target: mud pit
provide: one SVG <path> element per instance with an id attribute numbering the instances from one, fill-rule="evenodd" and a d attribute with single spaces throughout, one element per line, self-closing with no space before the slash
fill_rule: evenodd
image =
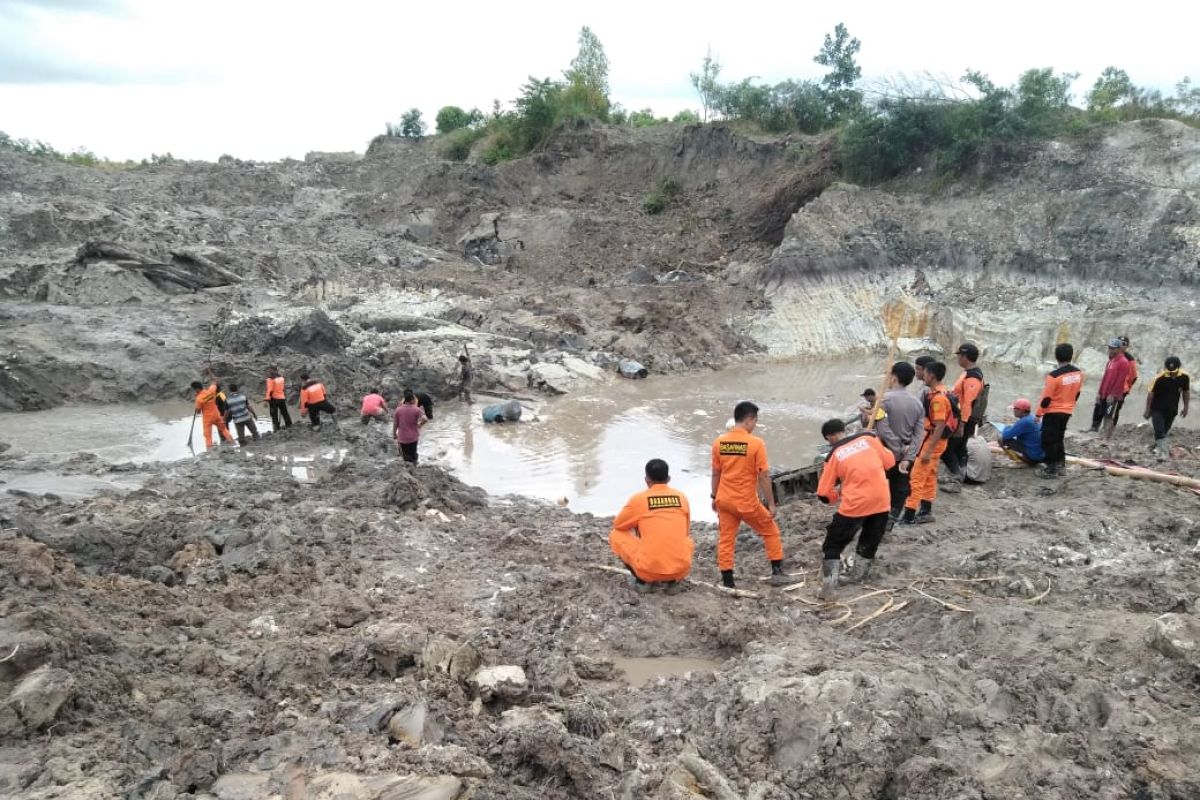
<path id="1" fill-rule="evenodd" d="M 436 404 L 434 423 L 423 430 L 422 459 L 450 470 L 457 478 L 497 496 L 512 494 L 556 502 L 565 497 L 571 510 L 610 516 L 637 486 L 640 466 L 651 458 L 665 458 L 672 467 L 674 484 L 693 498 L 693 518 L 706 522 L 716 519 L 705 499 L 709 491 L 709 449 L 712 439 L 723 430 L 734 403 L 752 397 L 762 407 L 759 434 L 767 440 L 773 467 L 792 468 L 811 463 L 823 443 L 818 426 L 829 417 L 851 415 L 862 389 L 879 384 L 884 360 L 865 356 L 848 368 L 845 362 L 784 361 L 771 363 L 742 363 L 717 371 L 633 381 L 613 380 L 564 397 L 527 404 L 527 420 L 519 425 L 484 424 L 477 413 L 488 397 L 469 407 L 454 401 Z M 198 425 L 191 451 L 186 444 L 192 413 L 183 404 L 163 403 L 150 406 L 67 407 L 45 412 L 0 415 L 0 438 L 24 454 L 53 459 L 89 452 L 106 461 L 142 463 L 190 458 L 204 449 Z M 1038 389 L 1036 375 L 1004 367 L 988 369 L 993 390 L 992 418 L 1005 419 L 1005 406 L 1022 391 L 1028 397 Z M 302 480 L 309 479 L 307 463 L 295 459 L 338 460 L 338 453 L 318 448 L 296 451 L 288 462 Z M 389 427 L 375 424 L 367 433 L 384 438 Z M 359 426 L 356 414 L 342 414 L 341 424 Z M 341 406 L 352 409 L 358 405 L 347 400 Z M 245 455 L 255 457 L 253 445 Z"/>

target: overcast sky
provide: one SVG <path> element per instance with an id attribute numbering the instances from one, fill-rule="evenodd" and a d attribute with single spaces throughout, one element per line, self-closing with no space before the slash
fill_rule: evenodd
<path id="1" fill-rule="evenodd" d="M 698 106 L 688 80 L 710 45 L 724 65 L 722 79 L 817 77 L 822 69 L 811 61 L 825 34 L 840 20 L 863 42 L 859 59 L 866 76 L 927 71 L 958 77 L 968 67 L 1008 84 L 1025 68 L 1049 66 L 1082 74 L 1075 87 L 1081 95 L 1106 65 L 1123 66 L 1136 83 L 1169 90 L 1186 74 L 1200 82 L 1200 2 L 1153 0 L 1118 4 L 1012 0 L 983 3 L 860 0 L 856 3 L 625 2 L 443 2 L 257 0 L 0 0 L 0 129 L 11 135 L 46 140 L 63 151 L 81 146 L 117 160 L 170 151 L 178 157 L 214 159 L 224 153 L 255 159 L 301 157 L 309 150 L 360 150 L 407 107 L 420 107 L 428 120 L 446 103 L 488 110 L 494 97 L 509 103 L 528 76 L 559 76 L 572 57 L 581 25 L 595 30 L 609 55 L 612 98 L 631 110 L 649 106 L 662 115 Z"/>

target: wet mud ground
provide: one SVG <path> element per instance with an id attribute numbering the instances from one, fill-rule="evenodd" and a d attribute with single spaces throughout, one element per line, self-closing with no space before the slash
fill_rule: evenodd
<path id="1" fill-rule="evenodd" d="M 168 798 L 608 798 L 1193 798 L 1200 795 L 1200 668 L 1194 643 L 1200 560 L 1200 496 L 1175 488 L 1078 470 L 1054 483 L 999 463 L 991 482 L 938 502 L 936 525 L 897 529 L 885 542 L 871 586 L 843 588 L 837 606 L 816 605 L 814 574 L 828 509 L 800 499 L 779 511 L 789 565 L 808 581 L 795 592 L 774 591 L 756 579 L 768 571 L 759 542 L 748 532 L 738 541 L 739 584 L 760 596 L 736 599 L 697 584 L 677 594 L 632 594 L 622 577 L 594 566 L 616 566 L 604 540 L 609 521 L 517 498 L 491 499 L 431 465 L 409 471 L 395 462 L 384 442 L 347 425 L 319 433 L 322 447 L 346 452 L 340 462 L 318 463 L 306 484 L 279 465 L 313 445 L 308 431 L 288 431 L 262 444 L 275 459 L 246 459 L 233 451 L 154 468 L 114 467 L 83 457 L 59 466 L 65 473 L 126 477 L 150 469 L 141 490 L 74 501 L 20 493 L 3 496 L 0 582 L 0 687 L 9 700 L 0 719 L 0 796 Z M 622 660 L 666 657 L 714 667 L 647 678 L 636 688 Z M 1135 452 L 1145 434 L 1130 427 L 1109 443 L 1073 435 L 1072 450 L 1091 455 Z M 715 528 L 697 523 L 696 581 L 715 581 Z M 1184 430 L 1175 439 L 1177 468 L 1197 474 L 1200 436 Z"/>

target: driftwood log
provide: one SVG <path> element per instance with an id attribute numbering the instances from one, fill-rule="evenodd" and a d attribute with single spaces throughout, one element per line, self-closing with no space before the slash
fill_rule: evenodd
<path id="1" fill-rule="evenodd" d="M 140 272 L 162 290 L 169 286 L 177 286 L 193 291 L 230 285 L 242 282 L 242 277 L 200 254 L 189 250 L 172 251 L 170 262 L 158 260 L 115 243 L 99 241 L 89 241 L 78 249 L 75 260 L 77 264 L 88 266 L 101 262 L 107 262 L 128 270 Z"/>

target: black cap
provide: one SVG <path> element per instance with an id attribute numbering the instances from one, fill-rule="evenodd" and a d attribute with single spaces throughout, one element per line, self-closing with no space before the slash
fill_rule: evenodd
<path id="1" fill-rule="evenodd" d="M 960 345 L 960 347 L 956 350 L 955 355 L 963 355 L 972 361 L 978 360 L 980 352 L 977 346 L 972 343 L 968 342 Z"/>

